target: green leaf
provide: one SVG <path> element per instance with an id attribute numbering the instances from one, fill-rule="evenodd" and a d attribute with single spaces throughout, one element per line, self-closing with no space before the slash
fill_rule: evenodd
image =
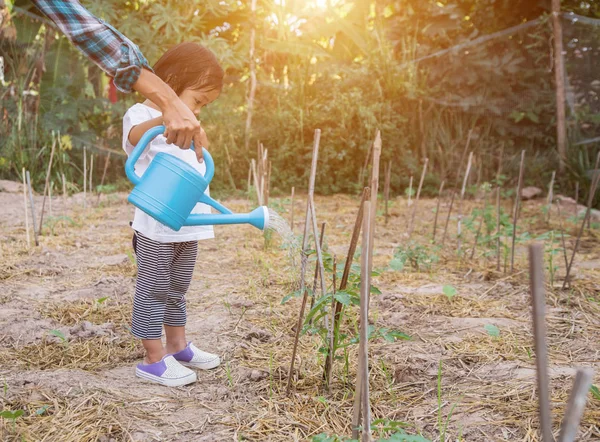
<path id="1" fill-rule="evenodd" d="M 381 295 L 382 293 L 378 288 L 372 285 L 371 285 L 370 289 L 370 293 L 378 295 Z"/>
<path id="2" fill-rule="evenodd" d="M 442 290 L 444 294 L 449 298 L 447 299 L 452 299 L 457 293 L 457 291 L 455 287 L 451 285 L 444 285 Z"/>
<path id="3" fill-rule="evenodd" d="M 391 331 L 387 334 L 393 337 L 397 340 L 410 340 L 412 339 L 411 336 L 399 331 Z"/>
<path id="4" fill-rule="evenodd" d="M 352 297 L 349 293 L 342 291 L 340 291 L 335 294 L 335 299 L 340 303 L 346 306 L 350 305 L 351 303 Z"/>
<path id="5" fill-rule="evenodd" d="M 484 328 L 490 336 L 496 337 L 500 336 L 500 332 L 499 328 L 494 325 L 490 324 L 486 324 L 484 327 Z"/>
<path id="6" fill-rule="evenodd" d="M 59 338 L 62 342 L 66 342 L 67 340 L 64 334 L 60 330 L 52 329 L 54 330 L 50 330 L 49 333 L 50 334 Z"/>
<path id="7" fill-rule="evenodd" d="M 590 388 L 592 395 L 595 399 L 600 400 L 600 390 L 597 385 L 592 385 Z"/>
<path id="8" fill-rule="evenodd" d="M 36 410 L 35 414 L 38 415 L 43 415 L 47 411 L 50 406 L 49 405 L 45 405 Z"/>
<path id="9" fill-rule="evenodd" d="M 1 412 L 0 413 L 0 417 L 7 419 L 11 419 L 14 420 L 23 415 L 25 411 L 21 410 L 12 411 L 10 410 L 5 410 Z"/>
<path id="10" fill-rule="evenodd" d="M 109 299 L 109 297 L 103 297 L 98 299 L 95 301 L 99 304 L 102 304 L 103 303 Z"/>

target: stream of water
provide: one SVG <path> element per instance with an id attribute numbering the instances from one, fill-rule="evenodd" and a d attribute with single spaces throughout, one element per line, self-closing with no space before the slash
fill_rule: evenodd
<path id="1" fill-rule="evenodd" d="M 281 238 L 282 242 L 282 246 L 287 252 L 289 261 L 293 272 L 297 272 L 299 259 L 301 254 L 301 245 L 300 243 L 292 231 L 288 222 L 275 211 L 269 207 L 269 221 L 268 230 L 271 230 L 277 233 Z"/>

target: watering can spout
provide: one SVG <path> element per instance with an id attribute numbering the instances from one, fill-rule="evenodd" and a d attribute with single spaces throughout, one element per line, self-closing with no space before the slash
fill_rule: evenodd
<path id="1" fill-rule="evenodd" d="M 190 214 L 184 224 L 188 226 L 203 225 L 243 224 L 250 224 L 260 230 L 266 230 L 269 226 L 269 213 L 266 206 L 260 206 L 251 212 L 243 214 L 235 214 L 231 213 L 221 214 Z"/>

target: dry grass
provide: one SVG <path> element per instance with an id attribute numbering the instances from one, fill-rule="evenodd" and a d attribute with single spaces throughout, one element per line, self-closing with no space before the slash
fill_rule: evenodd
<path id="1" fill-rule="evenodd" d="M 297 298 L 281 306 L 281 300 L 291 289 L 291 278 L 283 265 L 284 253 L 275 246 L 264 250 L 264 239 L 254 231 L 229 229 L 200 258 L 194 282 L 206 296 L 189 300 L 189 309 L 219 318 L 218 347 L 226 348 L 221 369 L 201 374 L 198 386 L 185 389 L 146 389 L 133 399 L 122 391 L 85 391 L 72 396 L 44 390 L 34 401 L 23 391 L 2 402 L 3 409 L 24 409 L 25 415 L 14 423 L 0 419 L 2 440 L 91 440 L 130 440 L 132 433 L 157 423 L 167 429 L 165 440 L 195 440 L 199 433 L 216 435 L 214 440 L 302 441 L 320 433 L 349 435 L 356 369 L 356 346 L 338 352 L 330 392 L 322 387 L 323 356 L 318 352 L 321 342 L 317 336 L 301 336 L 291 396 L 285 395 L 295 325 L 300 302 Z M 375 325 L 412 333 L 412 342 L 371 342 L 371 398 L 374 417 L 406 422 L 408 433 L 422 433 L 438 441 L 437 368 L 442 359 L 442 419 L 446 419 L 454 403 L 459 403 L 449 424 L 448 439 L 478 442 L 501 440 L 538 442 L 537 403 L 534 388 L 534 360 L 530 326 L 526 256 L 520 251 L 514 276 L 495 271 L 495 258 L 483 256 L 483 247 L 472 260 L 456 256 L 453 219 L 447 245 L 439 252 L 441 261 L 428 272 L 392 272 L 387 270 L 394 248 L 403 243 L 406 220 L 405 201 L 396 200 L 388 227 L 377 224 L 375 264 L 386 271 L 373 281 L 384 293 L 372 298 L 372 319 Z M 7 265 L 1 269 L 0 277 L 7 287 L 48 281 L 58 295 L 65 288 L 88 287 L 107 275 L 131 278 L 136 270 L 131 260 L 109 265 L 97 262 L 99 257 L 125 253 L 130 247 L 127 226 L 128 208 L 117 205 L 72 214 L 76 227 L 56 226 L 54 236 L 43 238 L 44 245 L 65 259 L 52 261 L 18 247 L 1 246 Z M 553 366 L 563 368 L 585 365 L 599 367 L 597 344 L 600 340 L 600 300 L 595 271 L 580 271 L 571 292 L 547 288 L 550 361 Z M 64 343 L 52 337 L 33 344 L 0 348 L 3 375 L 10 382 L 16 371 L 74 369 L 97 372 L 112 367 L 128 367 L 141 358 L 141 349 L 122 329 L 115 334 L 74 339 Z M 62 325 L 70 328 L 86 321 L 96 325 L 129 323 L 130 299 L 111 296 L 101 304 L 96 300 L 61 301 L 59 297 L 33 309 Z M 319 222 L 327 221 L 326 243 L 339 259 L 344 259 L 358 202 L 353 197 L 317 198 Z M 581 441 L 600 440 L 600 401 L 590 398 L 582 424 Z M 551 379 L 556 431 L 572 381 L 565 374 Z M 435 201 L 421 200 L 420 222 L 412 237 L 428 245 Z M 166 423 L 149 413 L 132 421 L 130 404 L 153 400 L 158 394 L 172 405 L 154 404 L 152 409 L 173 420 Z M 488 336 L 482 326 L 473 333 L 472 326 L 461 328 L 462 319 L 503 318 L 500 337 Z M 524 206 L 522 228 L 536 234 L 549 229 L 539 218 L 539 207 Z M 459 293 L 450 300 L 441 293 L 417 292 L 425 286 L 452 284 Z M 598 241 L 594 234 L 586 236 L 582 255 L 598 253 Z M 355 327 L 356 313 L 349 313 L 343 329 L 349 334 Z M 122 227 L 90 230 L 86 226 L 112 222 Z M 247 211 L 245 202 L 229 203 L 234 211 Z M 466 214 L 479 203 L 467 201 L 463 210 Z M 37 409 L 50 404 L 47 414 L 35 415 Z M 463 241 L 468 256 L 472 238 Z M 312 284 L 313 269 L 310 265 L 307 273 Z M 223 276 L 223 267 L 235 269 Z M 231 299 L 242 299 L 237 306 Z"/>
<path id="2" fill-rule="evenodd" d="M 132 363 L 140 360 L 143 356 L 143 350 L 138 340 L 131 339 L 123 339 L 116 337 L 96 337 L 83 340 L 58 342 L 59 338 L 52 341 L 46 340 L 31 345 L 21 346 L 15 346 L 11 348 L 0 350 L 0 357 L 4 364 L 14 364 L 21 369 L 27 369 L 54 370 L 64 368 L 76 368 L 89 371 L 97 371 L 118 366 L 124 363 Z"/>

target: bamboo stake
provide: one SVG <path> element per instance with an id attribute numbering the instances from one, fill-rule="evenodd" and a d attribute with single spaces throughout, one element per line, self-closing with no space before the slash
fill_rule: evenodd
<path id="1" fill-rule="evenodd" d="M 425 158 L 421 176 L 413 208 L 412 215 L 410 221 L 408 233 L 409 238 L 411 237 L 414 227 L 414 222 L 422 188 L 424 181 L 428 165 L 429 159 Z"/>
<path id="2" fill-rule="evenodd" d="M 500 181 L 502 169 L 502 164 L 504 152 L 504 143 L 502 143 L 498 163 L 498 167 L 496 177 L 496 210 L 497 220 L 496 239 L 497 271 L 500 272 L 501 268 L 500 255 L 501 245 L 500 231 L 501 233 L 501 183 Z"/>
<path id="3" fill-rule="evenodd" d="M 100 189 L 98 192 L 96 204 L 97 205 L 99 204 L 102 192 L 102 190 L 101 190 L 104 185 L 105 179 L 110 161 L 111 152 L 108 152 L 107 156 L 106 157 L 103 169 L 102 177 L 101 178 Z"/>
<path id="4" fill-rule="evenodd" d="M 565 264 L 565 269 L 567 269 L 569 265 L 567 253 L 566 244 L 564 233 L 564 228 L 562 216 L 560 206 L 560 199 L 557 199 L 556 203 L 557 207 L 558 216 L 559 220 L 559 224 L 561 233 L 561 239 Z"/>
<path id="5" fill-rule="evenodd" d="M 256 168 L 256 162 L 253 158 L 251 161 L 251 167 L 253 175 L 254 180 L 254 184 L 257 195 L 258 204 L 261 206 L 263 205 L 262 194 L 260 191 L 260 187 L 258 181 L 257 173 Z"/>
<path id="6" fill-rule="evenodd" d="M 578 368 L 572 390 L 569 397 L 569 401 L 567 407 L 561 426 L 560 434 L 558 440 L 560 442 L 574 442 L 576 438 L 581 418 L 584 412 L 588 394 L 593 380 L 594 370 L 588 367 L 583 368 Z"/>
<path id="7" fill-rule="evenodd" d="M 370 188 L 366 186 L 363 190 L 362 196 L 354 226 L 348 251 L 340 284 L 339 291 L 342 291 L 346 289 L 350 273 L 352 263 L 354 258 L 364 216 L 364 204 L 370 197 Z M 328 353 L 328 357 L 325 364 L 324 374 L 327 384 L 327 389 L 329 386 L 333 364 L 333 352 L 335 348 L 335 343 L 330 343 L 330 347 Z M 341 318 L 341 312 L 344 305 L 336 301 L 335 301 L 333 328 L 335 331 L 339 326 L 339 322 Z"/>
<path id="8" fill-rule="evenodd" d="M 317 240 L 317 233 L 318 231 L 316 215 L 316 209 L 314 203 L 313 195 L 309 195 L 309 199 L 311 210 L 312 229 L 315 240 L 315 247 L 317 255 L 317 267 L 320 274 L 321 295 L 324 296 L 326 295 L 326 287 L 324 275 L 325 275 L 323 259 L 321 247 L 320 243 Z M 327 315 L 325 315 L 325 327 L 329 332 L 329 319 Z M 316 291 L 316 282 L 313 292 L 313 300 L 314 298 L 314 294 Z M 322 234 L 324 237 L 324 224 Z"/>
<path id="9" fill-rule="evenodd" d="M 47 169 L 44 188 L 44 192 L 42 206 L 39 225 L 38 230 L 38 235 L 42 236 L 42 230 L 44 214 L 45 209 L 46 195 L 48 191 L 49 182 L 51 171 L 52 163 L 56 145 L 56 137 L 53 136 L 52 146 L 51 149 L 51 153 Z"/>
<path id="10" fill-rule="evenodd" d="M 439 191 L 438 192 L 437 205 L 436 209 L 434 222 L 432 240 L 434 244 L 435 242 L 436 232 L 439 213 L 442 196 L 443 189 L 445 184 L 445 181 L 443 180 L 440 185 Z"/>
<path id="11" fill-rule="evenodd" d="M 445 243 L 445 241 L 448 227 L 451 215 L 454 202 L 456 196 L 456 192 L 454 189 L 451 198 L 449 209 L 446 220 L 442 239 L 442 247 Z"/>
<path id="12" fill-rule="evenodd" d="M 321 131 L 316 128 L 314 136 L 313 152 L 309 182 L 308 195 L 302 246 L 301 272 L 300 279 L 300 291 L 303 297 L 296 328 L 292 356 L 288 373 L 288 381 L 286 389 L 286 395 L 290 394 L 297 347 L 302 326 L 307 299 L 308 294 L 306 289 L 305 278 L 306 266 L 307 258 L 306 253 L 308 242 L 308 231 L 311 212 L 310 202 L 314 193 L 314 189 Z"/>
<path id="13" fill-rule="evenodd" d="M 295 187 L 292 187 L 291 196 L 291 211 L 290 228 L 293 233 L 294 230 L 294 199 Z"/>
<path id="14" fill-rule="evenodd" d="M 27 187 L 25 169 L 23 166 L 22 170 L 23 188 L 24 211 L 25 213 L 25 222 L 26 234 L 27 248 L 30 249 L 31 247 L 31 240 L 29 232 L 29 222 L 27 202 Z"/>
<path id="15" fill-rule="evenodd" d="M 335 344 L 336 324 L 336 316 L 335 309 L 336 305 L 337 267 L 337 257 L 334 253 L 333 257 L 332 272 L 332 297 L 331 310 L 332 314 L 331 321 L 331 329 L 332 331 L 330 335 L 329 346 L 329 353 L 333 349 Z M 331 365 L 330 359 L 334 356 L 330 353 L 327 354 L 325 369 L 323 373 L 325 383 L 325 387 L 329 392 L 330 382 L 330 378 L 331 372 L 327 368 L 327 364 Z"/>
<path id="16" fill-rule="evenodd" d="M 353 439 L 358 439 L 358 429 L 361 413 L 362 415 L 362 441 L 370 441 L 371 432 L 370 427 L 369 379 L 368 354 L 368 308 L 370 285 L 371 264 L 369 256 L 372 245 L 370 242 L 371 232 L 371 212 L 370 201 L 364 202 L 366 215 L 363 219 L 363 227 L 362 248 L 363 252 L 361 256 L 360 313 L 360 329 L 359 352 L 358 368 L 353 410 L 352 433 Z"/>
<path id="17" fill-rule="evenodd" d="M 551 214 L 552 203 L 554 199 L 554 195 L 553 194 L 556 171 L 552 172 L 551 180 L 549 186 L 547 202 L 547 207 L 546 222 L 549 223 Z"/>
<path id="18" fill-rule="evenodd" d="M 525 150 L 522 150 L 521 157 L 519 176 L 517 188 L 517 192 L 515 198 L 515 202 L 513 222 L 512 242 L 511 253 L 511 261 L 510 272 L 513 273 L 514 269 L 514 259 L 515 251 L 516 235 L 516 231 L 520 205 L 522 186 L 523 176 L 524 172 Z"/>
<path id="19" fill-rule="evenodd" d="M 314 305 L 314 301 L 316 296 L 316 291 L 318 282 L 320 275 L 320 265 L 318 261 L 315 267 L 315 272 L 314 276 L 312 293 L 309 311 L 311 311 Z M 318 238 L 319 248 L 322 250 L 324 234 L 325 232 L 326 223 L 324 221 L 321 226 L 320 235 Z M 315 236 L 315 242 L 317 242 L 317 236 Z"/>
<path id="20" fill-rule="evenodd" d="M 33 194 L 31 183 L 30 175 L 29 171 L 26 171 L 26 179 L 29 195 L 31 209 L 32 221 L 32 229 L 34 233 L 34 238 L 36 247 L 37 246 L 39 246 L 39 241 L 37 231 L 35 228 L 36 223 L 35 214 L 35 210 Z"/>
<path id="21" fill-rule="evenodd" d="M 498 272 L 501 270 L 501 264 L 500 260 L 501 258 L 500 254 L 501 242 L 500 234 L 501 230 L 501 208 L 500 201 L 501 201 L 500 197 L 501 189 L 499 184 L 496 189 L 496 213 L 497 217 L 496 242 L 497 267 L 496 268 Z"/>
<path id="22" fill-rule="evenodd" d="M 85 208 L 87 207 L 86 200 L 86 195 L 87 175 L 87 154 L 86 147 L 84 147 L 83 150 L 83 191 L 84 195 L 83 202 L 83 207 Z"/>
<path id="23" fill-rule="evenodd" d="M 531 296 L 534 329 L 538 396 L 540 421 L 542 437 L 543 442 L 550 442 L 554 440 L 552 434 L 552 419 L 550 405 L 547 345 L 546 340 L 545 301 L 543 266 L 543 244 L 536 243 L 529 246 L 530 280 L 532 298 Z"/>
<path id="24" fill-rule="evenodd" d="M 391 176 L 391 168 L 393 162 L 389 161 L 386 166 L 385 171 L 384 195 L 385 205 L 385 225 L 389 224 L 388 223 L 389 213 L 389 196 Z"/>
<path id="25" fill-rule="evenodd" d="M 583 233 L 587 219 L 590 215 L 592 203 L 596 192 L 598 183 L 600 180 L 600 174 L 597 174 L 592 181 L 592 185 L 588 197 L 587 206 L 576 241 L 574 249 L 570 260 L 565 279 L 563 283 L 562 289 L 564 290 L 569 281 L 570 274 L 574 259 L 579 247 L 581 237 Z M 599 166 L 600 162 L 600 152 L 598 152 L 594 169 L 597 170 Z"/>
<path id="26" fill-rule="evenodd" d="M 369 253 L 369 262 L 372 262 L 373 258 L 374 232 L 375 230 L 377 211 L 378 194 L 379 182 L 379 178 L 380 158 L 382 147 L 382 143 L 380 131 L 378 129 L 373 145 L 373 157 L 371 182 L 370 186 L 371 192 L 370 197 L 370 208 L 371 212 L 370 217 L 370 234 L 369 242 L 370 246 Z"/>
<path id="27" fill-rule="evenodd" d="M 409 183 L 408 200 L 407 205 L 409 208 L 412 204 L 412 190 L 413 180 L 413 176 L 411 175 L 410 178 Z"/>
<path id="28" fill-rule="evenodd" d="M 92 154 L 94 153 L 90 154 L 90 159 L 89 178 L 89 191 L 91 197 L 93 194 L 93 184 L 92 186 L 93 178 L 92 179 L 93 175 L 94 154 Z"/>
<path id="29" fill-rule="evenodd" d="M 472 165 L 473 156 L 473 152 L 470 152 L 462 186 L 458 208 L 458 227 L 457 231 L 458 249 L 459 252 L 461 248 L 462 236 L 462 219 L 463 215 L 462 212 L 462 207 L 467 184 L 470 172 Z"/>

